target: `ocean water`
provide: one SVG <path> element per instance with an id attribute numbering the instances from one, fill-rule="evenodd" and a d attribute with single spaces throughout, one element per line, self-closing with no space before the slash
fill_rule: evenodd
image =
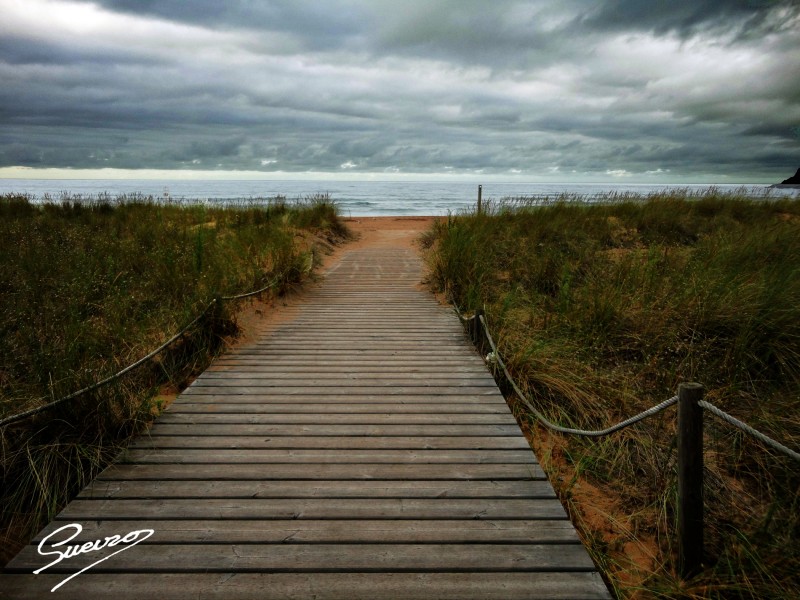
<path id="1" fill-rule="evenodd" d="M 284 196 L 291 200 L 302 199 L 318 194 L 328 194 L 345 216 L 391 216 L 444 215 L 470 209 L 476 204 L 478 184 L 469 182 L 347 181 L 299 180 L 274 181 L 228 180 L 191 181 L 185 180 L 50 180 L 0 179 L 0 194 L 23 193 L 42 200 L 46 195 L 57 200 L 64 194 L 94 197 L 105 193 L 111 196 L 138 194 L 181 201 L 220 203 Z M 488 183 L 483 185 L 483 199 L 496 200 L 513 197 L 556 197 L 561 194 L 578 195 L 589 198 L 610 193 L 634 193 L 644 195 L 673 188 L 698 192 L 708 189 L 711 185 L 587 184 Z M 718 190 L 727 191 L 746 189 L 752 196 L 762 196 L 769 190 L 764 184 L 738 185 L 714 185 Z M 769 189 L 771 196 L 799 196 L 797 189 Z"/>

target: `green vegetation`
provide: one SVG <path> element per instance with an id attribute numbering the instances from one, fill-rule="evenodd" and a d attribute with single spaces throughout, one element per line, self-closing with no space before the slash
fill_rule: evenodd
<path id="1" fill-rule="evenodd" d="M 521 199 L 490 205 L 483 214 L 463 214 L 440 221 L 426 236 L 432 283 L 465 311 L 484 306 L 492 332 L 513 373 L 535 405 L 557 423 L 594 429 L 613 424 L 673 395 L 680 381 L 697 381 L 705 385 L 707 400 L 792 448 L 800 448 L 800 202 L 775 198 L 753 199 L 711 191 L 698 195 L 681 194 L 610 198 L 595 204 L 568 197 L 550 203 Z M 797 464 L 707 414 L 705 447 L 706 569 L 692 581 L 681 581 L 676 574 L 674 529 L 676 500 L 674 408 L 601 441 L 553 434 L 533 424 L 522 406 L 514 405 L 559 493 L 590 546 L 591 552 L 619 597 L 800 598 L 800 478 Z"/>
<path id="2" fill-rule="evenodd" d="M 324 195 L 293 204 L 282 198 L 225 208 L 157 203 L 147 198 L 64 199 L 38 204 L 23 196 L 0 196 L 0 418 L 50 402 L 105 377 L 134 362 L 188 324 L 217 296 L 232 295 L 271 285 L 271 293 L 280 294 L 312 272 L 319 251 L 347 234 L 332 202 Z M 2 428 L 2 520 L 6 561 L 122 448 L 127 440 L 161 408 L 157 394 L 160 388 L 180 389 L 223 348 L 224 338 L 236 332 L 235 303 L 217 303 L 200 321 L 159 357 L 111 384 L 32 418 Z"/>

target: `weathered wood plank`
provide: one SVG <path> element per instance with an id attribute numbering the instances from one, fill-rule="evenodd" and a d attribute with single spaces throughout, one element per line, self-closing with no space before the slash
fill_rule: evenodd
<path id="1" fill-rule="evenodd" d="M 449 436 L 477 436 L 500 437 L 504 436 L 521 437 L 518 425 L 491 425 L 487 424 L 473 425 L 380 425 L 354 424 L 340 425 L 327 423 L 298 425 L 277 424 L 171 424 L 159 420 L 150 429 L 148 435 L 154 436 L 159 435 L 172 436 L 183 435 L 228 436 L 235 435 L 240 437 L 253 436 L 370 436 L 381 438 L 385 437 L 422 436 L 442 437 Z"/>
<path id="2" fill-rule="evenodd" d="M 391 387 L 402 391 L 394 393 L 407 393 L 405 388 L 446 388 L 448 393 L 457 392 L 464 389 L 489 388 L 495 393 L 496 383 L 489 376 L 460 378 L 441 378 L 422 375 L 410 374 L 399 377 L 390 375 L 358 377 L 354 375 L 346 377 L 334 377 L 327 375 L 316 377 L 303 377 L 301 381 L 296 378 L 274 378 L 267 376 L 257 376 L 249 377 L 246 373 L 241 376 L 232 376 L 236 373 L 231 373 L 224 377 L 207 376 L 196 379 L 191 387 L 277 387 L 282 389 L 305 388 L 348 388 Z M 486 389 L 479 389 L 477 393 L 485 393 Z"/>
<path id="3" fill-rule="evenodd" d="M 361 330 L 353 330 L 349 332 L 341 330 L 337 336 L 329 332 L 314 334 L 308 334 L 286 333 L 282 335 L 263 339 L 254 343 L 253 347 L 260 348 L 286 346 L 299 348 L 316 347 L 339 347 L 344 343 L 350 342 L 355 343 L 364 348 L 389 346 L 396 347 L 418 347 L 422 344 L 429 348 L 448 347 L 462 348 L 464 343 L 464 334 L 443 332 L 430 333 L 426 331 L 408 332 L 399 332 L 388 331 L 373 333 L 368 333 Z"/>
<path id="4" fill-rule="evenodd" d="M 418 424 L 437 425 L 476 424 L 516 425 L 516 421 L 511 414 L 482 414 L 470 413 L 430 414 L 331 414 L 321 417 L 315 414 L 221 414 L 183 413 L 176 411 L 166 411 L 159 419 L 158 423 L 215 423 L 270 424 L 276 423 L 287 424 L 369 424 L 373 425 L 394 424 Z"/>
<path id="5" fill-rule="evenodd" d="M 60 600 L 84 600 L 88 597 L 111 598 L 118 600 L 181 600 L 186 598 L 254 600 L 343 600 L 393 600 L 399 598 L 407 600 L 429 600 L 434 597 L 443 600 L 527 600 L 534 597 L 540 600 L 598 600 L 610 598 L 603 583 L 596 573 L 585 572 L 567 573 L 528 572 L 468 573 L 280 573 L 162 574 L 156 579 L 151 573 L 133 574 L 120 573 L 109 577 L 94 574 L 90 571 L 56 591 Z M 38 600 L 49 596 L 51 588 L 59 583 L 65 576 L 45 573 L 34 578 L 29 575 L 4 575 L 0 596 L 22 600 Z"/>
<path id="6" fill-rule="evenodd" d="M 383 373 L 383 369 L 405 372 L 421 372 L 437 370 L 479 372 L 486 368 L 483 362 L 478 356 L 471 360 L 465 360 L 461 357 L 421 359 L 413 357 L 398 357 L 391 361 L 387 361 L 379 357 L 365 356 L 354 358 L 335 356 L 319 359 L 300 356 L 286 357 L 268 357 L 255 353 L 237 353 L 222 356 L 214 361 L 210 368 L 242 366 L 255 369 L 300 368 L 311 371 L 318 370 L 333 371 L 351 369 L 357 371 L 377 370 Z"/>
<path id="7" fill-rule="evenodd" d="M 323 464 L 297 464 L 275 463 L 259 464 L 257 468 L 247 464 L 226 464 L 222 466 L 214 464 L 134 464 L 118 463 L 107 468 L 98 476 L 99 480 L 254 480 L 262 481 L 275 480 L 395 480 L 399 479 L 418 480 L 492 480 L 545 479 L 544 472 L 538 464 L 383 464 L 379 463 Z"/>
<path id="8" fill-rule="evenodd" d="M 344 338 L 336 343 L 325 343 L 315 344 L 311 342 L 304 344 L 290 344 L 253 346 L 253 351 L 257 351 L 261 356 L 279 356 L 284 357 L 301 356 L 337 356 L 345 358 L 350 357 L 354 359 L 364 356 L 384 357 L 388 360 L 395 356 L 412 357 L 435 356 L 468 357 L 475 357 L 473 349 L 464 347 L 463 343 L 454 343 L 450 345 L 432 346 L 423 341 L 405 344 L 396 342 L 368 343 Z"/>
<path id="9" fill-rule="evenodd" d="M 337 378 L 362 377 L 368 374 L 382 374 L 423 375 L 436 374 L 440 376 L 460 377 L 460 374 L 478 374 L 486 377 L 486 368 L 482 365 L 463 365 L 461 361 L 442 366 L 419 363 L 415 365 L 390 363 L 369 363 L 358 365 L 345 361 L 323 365 L 308 360 L 300 364 L 273 364 L 258 360 L 247 361 L 218 361 L 212 364 L 202 377 L 222 376 L 232 373 L 245 373 L 262 377 L 271 377 L 285 379 L 307 376 L 317 377 L 331 375 Z"/>
<path id="10" fill-rule="evenodd" d="M 382 372 L 360 373 L 356 371 L 317 373 L 310 370 L 302 375 L 303 381 L 325 381 L 338 385 L 363 382 L 367 385 L 371 385 L 373 381 L 381 385 L 387 384 L 394 385 L 408 385 L 421 381 L 428 385 L 453 385 L 457 387 L 472 385 L 491 386 L 497 385 L 494 380 L 488 373 L 424 373 L 410 372 L 390 373 Z M 298 378 L 298 373 L 266 372 L 239 368 L 221 373 L 217 371 L 207 371 L 195 381 L 238 380 L 272 380 L 279 381 L 281 386 L 289 382 L 294 383 Z"/>
<path id="11" fill-rule="evenodd" d="M 423 437 L 337 436 L 328 437 L 282 436 L 269 437 L 257 436 L 219 436 L 197 435 L 195 436 L 160 436 L 140 437 L 128 447 L 132 449 L 266 449 L 274 448 L 287 449 L 413 449 L 428 450 L 459 449 L 482 450 L 530 450 L 528 443 L 522 436 L 489 437 L 485 436 L 475 437 Z"/>
<path id="12" fill-rule="evenodd" d="M 181 395 L 174 403 L 178 405 L 183 402 L 198 403 L 225 403 L 223 402 L 277 404 L 286 403 L 287 399 L 294 405 L 306 403 L 315 405 L 332 404 L 359 404 L 368 403 L 373 406 L 379 404 L 403 405 L 418 404 L 450 404 L 455 400 L 460 404 L 477 404 L 507 406 L 505 400 L 499 395 L 481 395 L 477 396 L 459 395 L 455 398 L 449 395 L 431 395 L 419 394 L 406 396 L 335 394 L 320 396 L 313 394 L 294 394 L 288 397 L 281 394 L 269 393 L 247 394 L 237 394 L 233 395 L 214 393 L 207 393 L 198 388 Z"/>
<path id="13" fill-rule="evenodd" d="M 78 498 L 70 503 L 56 518 L 61 521 L 131 519 L 152 520 L 153 524 L 159 519 L 528 519 L 567 519 L 566 514 L 558 499 L 500 499 L 473 498 L 463 499 L 437 498 L 349 498 L 343 499 L 321 498 L 300 498 L 288 502 L 283 499 L 262 498 L 252 499 L 230 499 L 208 498 L 200 502 L 196 499 L 122 499 L 110 498 L 90 499 Z"/>
<path id="14" fill-rule="evenodd" d="M 133 449 L 125 453 L 124 462 L 144 464 L 159 464 L 170 463 L 177 464 L 198 463 L 213 464 L 236 463 L 310 463 L 318 465 L 336 463 L 402 463 L 406 464 L 421 463 L 507 464 L 520 463 L 535 463 L 533 453 L 527 450 L 375 450 L 345 449 L 341 450 L 275 449 L 235 449 L 209 449 L 205 450 L 189 449 L 174 450 L 170 449 L 142 450 Z"/>
<path id="15" fill-rule="evenodd" d="M 304 367 L 310 370 L 319 369 L 352 369 L 359 370 L 363 368 L 413 369 L 428 367 L 446 370 L 462 368 L 470 369 L 485 368 L 483 360 L 477 356 L 471 356 L 467 358 L 458 356 L 450 357 L 416 357 L 412 355 L 399 357 L 389 360 L 385 357 L 365 355 L 351 358 L 334 355 L 323 357 L 264 355 L 252 352 L 248 353 L 241 352 L 231 356 L 231 360 L 219 360 L 212 365 L 234 365 L 241 364 L 247 366 L 270 368 L 291 367 Z"/>
<path id="16" fill-rule="evenodd" d="M 269 393 L 269 389 L 275 393 L 287 395 L 317 393 L 321 395 L 347 393 L 366 395 L 377 394 L 399 396 L 410 394 L 414 395 L 421 393 L 454 396 L 462 394 L 495 396 L 499 393 L 496 387 L 484 386 L 469 386 L 457 387 L 414 385 L 398 386 L 390 382 L 380 385 L 353 385 L 343 386 L 309 385 L 308 382 L 297 382 L 295 386 L 282 385 L 278 386 L 249 382 L 247 386 L 234 383 L 209 383 L 196 381 L 189 389 L 193 391 L 200 391 L 219 390 L 213 393 L 238 394 Z"/>
<path id="17" fill-rule="evenodd" d="M 484 481 L 429 481 L 421 480 L 387 481 L 231 481 L 218 480 L 196 481 L 109 481 L 95 480 L 79 494 L 80 498 L 283 498 L 449 498 L 453 499 L 480 498 L 506 499 L 511 498 L 535 498 L 546 499 L 555 498 L 555 494 L 548 482 L 540 480 Z"/>
<path id="18" fill-rule="evenodd" d="M 155 538 L 145 540 L 144 544 L 217 543 L 429 543 L 579 543 L 578 536 L 569 520 L 504 520 L 492 519 L 442 520 L 368 520 L 298 520 L 160 520 L 151 524 L 158 534 Z M 88 541 L 141 528 L 141 520 L 112 520 L 82 522 L 83 531 L 78 539 Z M 31 544 L 37 544 L 47 535 L 64 525 L 64 521 L 54 521 L 34 538 Z"/>
<path id="19" fill-rule="evenodd" d="M 309 327 L 286 329 L 274 336 L 274 340 L 279 340 L 284 343 L 293 343 L 312 344 L 317 341 L 336 343 L 343 339 L 370 342 L 398 342 L 402 343 L 415 342 L 429 343 L 435 345 L 445 343 L 449 345 L 463 344 L 465 337 L 465 332 L 455 326 L 446 328 L 436 327 L 432 321 L 428 323 L 415 323 L 415 327 L 403 330 L 392 328 L 382 328 L 371 327 L 367 324 L 354 322 L 352 327 L 328 328 L 313 328 Z M 252 344 L 256 347 L 262 347 L 270 343 L 266 337 Z"/>
<path id="20" fill-rule="evenodd" d="M 414 414 L 454 414 L 458 413 L 481 414 L 506 414 L 507 407 L 497 404 L 481 404 L 477 403 L 465 404 L 456 403 L 420 404 L 406 404 L 338 403 L 305 404 L 301 403 L 282 404 L 274 403 L 240 403 L 230 400 L 217 403 L 195 403 L 190 401 L 190 397 L 185 397 L 170 406 L 169 412 L 192 413 L 206 413 L 223 414 L 227 413 L 250 414 L 315 414 L 323 421 L 328 414 L 390 414 L 399 415 L 407 413 Z"/>
<path id="21" fill-rule="evenodd" d="M 112 559 L 99 563 L 91 569 L 95 573 L 116 573 L 128 571 L 147 571 L 153 573 L 224 573 L 233 570 L 240 572 L 314 572 L 329 570 L 349 572 L 377 571 L 382 572 L 424 572 L 447 571 L 484 572 L 502 571 L 507 572 L 592 571 L 595 567 L 583 548 L 573 544 L 511 544 L 493 544 L 490 552 L 481 544 L 318 544 L 154 545 L 132 547 L 117 560 Z M 114 552 L 113 547 L 89 555 L 83 554 L 47 569 L 51 573 L 70 573 Z M 20 555 L 11 566 L 12 571 L 34 569 L 42 566 L 42 557 Z"/>

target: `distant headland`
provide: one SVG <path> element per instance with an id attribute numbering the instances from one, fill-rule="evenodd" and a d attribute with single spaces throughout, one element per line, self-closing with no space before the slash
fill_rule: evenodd
<path id="1" fill-rule="evenodd" d="M 800 169 L 799 167 L 794 176 L 784 180 L 779 184 L 775 184 L 783 186 L 783 185 L 794 186 L 800 187 Z"/>

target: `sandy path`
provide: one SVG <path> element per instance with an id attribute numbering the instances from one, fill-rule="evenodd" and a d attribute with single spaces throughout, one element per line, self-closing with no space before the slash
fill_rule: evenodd
<path id="1" fill-rule="evenodd" d="M 355 241 L 343 246 L 342 250 L 372 246 L 379 247 L 396 246 L 408 248 L 414 248 L 414 241 L 436 221 L 436 217 L 358 217 L 343 220 L 347 225 L 358 237 Z"/>

